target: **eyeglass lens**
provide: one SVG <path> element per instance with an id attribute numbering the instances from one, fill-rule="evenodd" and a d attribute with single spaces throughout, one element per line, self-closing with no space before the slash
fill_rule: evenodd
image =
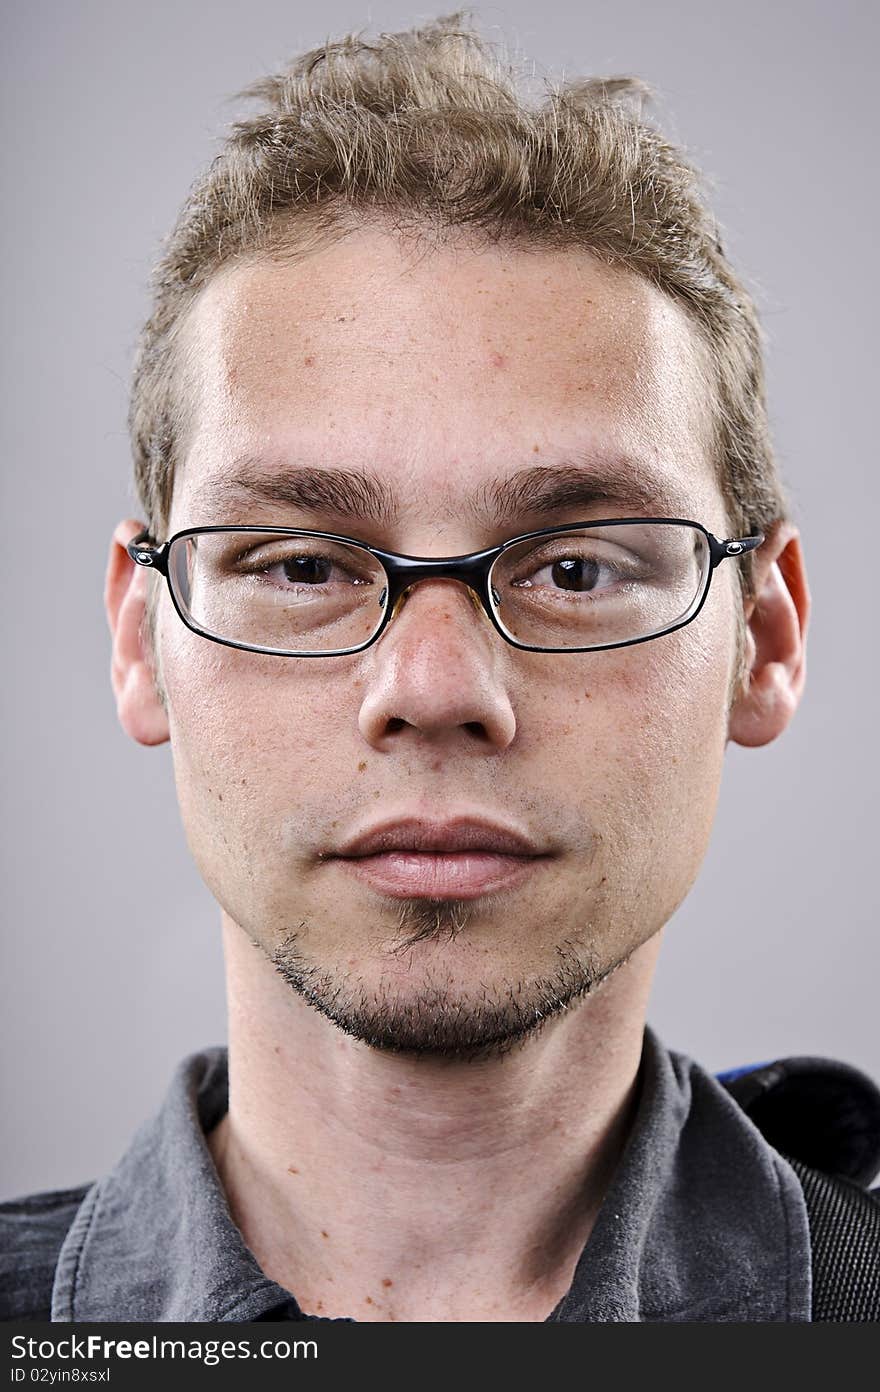
<path id="1" fill-rule="evenodd" d="M 689 617 L 702 599 L 711 566 L 708 542 L 700 529 L 682 523 L 638 522 L 582 528 L 514 543 L 497 558 L 489 575 L 492 604 L 501 628 L 518 643 L 538 649 L 580 649 L 624 642 L 662 632 Z M 215 637 L 274 653 L 329 653 L 359 647 L 369 641 L 379 627 L 388 602 L 388 579 L 382 563 L 363 547 L 316 537 L 240 531 L 217 531 L 179 537 L 170 547 L 169 572 L 176 599 L 196 627 Z"/>

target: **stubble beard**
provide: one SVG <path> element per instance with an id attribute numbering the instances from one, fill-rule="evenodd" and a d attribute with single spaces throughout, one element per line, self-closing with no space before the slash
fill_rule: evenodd
<path id="1" fill-rule="evenodd" d="M 332 975 L 304 953 L 300 928 L 287 933 L 267 955 L 282 979 L 308 1003 L 348 1035 L 376 1049 L 434 1060 L 476 1061 L 504 1055 L 535 1037 L 548 1023 L 598 988 L 627 958 L 604 961 L 573 932 L 555 944 L 548 972 L 538 977 L 472 982 L 465 993 L 451 975 L 429 966 L 423 970 L 419 987 L 405 996 L 388 988 L 368 988 L 362 980 Z M 420 944 L 451 942 L 467 929 L 476 913 L 492 909 L 492 896 L 483 896 L 479 901 L 424 897 L 392 901 L 398 919 L 391 952 L 396 961 L 411 957 Z"/>

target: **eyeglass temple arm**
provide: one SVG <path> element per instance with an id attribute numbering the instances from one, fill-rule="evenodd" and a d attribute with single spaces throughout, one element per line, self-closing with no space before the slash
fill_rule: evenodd
<path id="1" fill-rule="evenodd" d="M 133 561 L 141 566 L 151 567 L 163 574 L 167 574 L 167 564 L 168 542 L 158 547 L 145 545 L 150 535 L 149 528 L 145 528 L 128 543 L 126 548 Z"/>
<path id="2" fill-rule="evenodd" d="M 766 539 L 765 534 L 761 533 L 751 536 L 742 538 L 731 538 L 724 540 L 719 540 L 709 533 L 713 568 L 726 558 L 738 556 L 754 550 L 760 546 Z"/>

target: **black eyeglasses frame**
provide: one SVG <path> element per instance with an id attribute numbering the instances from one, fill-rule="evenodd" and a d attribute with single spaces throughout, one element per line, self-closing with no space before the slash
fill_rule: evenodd
<path id="1" fill-rule="evenodd" d="M 425 558 L 386 551 L 351 536 L 309 529 L 245 524 L 200 526 L 183 529 L 160 544 L 148 544 L 150 533 L 146 527 L 126 545 L 129 556 L 138 565 L 154 569 L 165 576 L 174 607 L 184 624 L 196 634 L 221 645 L 271 656 L 298 657 L 326 657 L 345 656 L 363 651 L 377 642 L 395 615 L 400 599 L 413 584 L 428 578 L 449 578 L 463 582 L 479 599 L 483 609 L 503 640 L 519 650 L 552 653 L 590 652 L 628 646 L 652 640 L 687 625 L 697 617 L 708 596 L 714 571 L 723 559 L 739 556 L 758 548 L 766 539 L 763 533 L 720 541 L 705 526 L 690 519 L 636 516 L 560 524 L 515 536 L 496 546 L 462 556 Z M 492 608 L 489 577 L 494 562 L 510 547 L 532 538 L 591 528 L 632 524 L 657 523 L 688 526 L 702 532 L 709 545 L 710 563 L 703 593 L 695 610 L 685 618 L 655 633 L 613 643 L 582 647 L 545 648 L 517 642 L 501 626 Z M 183 537 L 216 532 L 251 532 L 278 535 L 301 535 L 350 544 L 365 550 L 381 562 L 388 577 L 388 597 L 379 627 L 368 641 L 352 648 L 322 652 L 291 652 L 264 648 L 219 637 L 200 628 L 182 609 L 172 583 L 168 563 L 171 546 Z"/>

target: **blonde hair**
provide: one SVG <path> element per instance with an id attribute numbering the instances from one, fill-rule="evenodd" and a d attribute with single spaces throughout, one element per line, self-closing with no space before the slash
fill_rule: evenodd
<path id="1" fill-rule="evenodd" d="M 585 250 L 643 276 L 683 306 L 706 346 L 712 367 L 713 461 L 733 536 L 765 531 L 791 511 L 773 456 L 766 413 L 762 336 L 754 303 L 726 258 L 715 221 L 701 193 L 700 177 L 680 150 L 641 115 L 651 89 L 637 76 L 544 80 L 543 100 L 529 100 L 520 68 L 465 25 L 463 10 L 411 30 L 365 39 L 361 33 L 319 46 L 236 95 L 260 100 L 257 113 L 233 124 L 220 152 L 190 191 L 153 275 L 153 310 L 141 333 L 134 369 L 129 418 L 137 493 L 153 536 L 164 537 L 187 412 L 175 347 L 187 312 L 210 277 L 233 260 L 285 258 L 377 217 L 414 236 L 467 232 L 478 238 Z M 737 605 L 737 663 L 729 693 L 732 700 L 744 678 L 745 618 Z M 751 554 L 737 562 L 742 598 L 754 596 Z"/>

